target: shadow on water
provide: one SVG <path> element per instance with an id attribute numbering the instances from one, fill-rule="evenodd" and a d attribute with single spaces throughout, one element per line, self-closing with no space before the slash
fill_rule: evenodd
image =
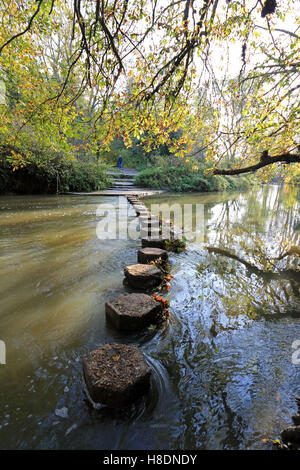
<path id="1" fill-rule="evenodd" d="M 7 449 L 227 449 L 270 448 L 267 439 L 277 438 L 281 429 L 290 422 L 289 415 L 296 411 L 293 395 L 299 394 L 300 366 L 292 363 L 292 342 L 300 338 L 299 281 L 280 274 L 287 270 L 299 271 L 297 256 L 282 256 L 294 246 L 299 246 L 299 192 L 295 187 L 266 186 L 245 193 L 223 194 L 165 194 L 145 200 L 147 205 L 156 202 L 198 203 L 204 205 L 205 224 L 203 228 L 204 243 L 190 242 L 186 252 L 171 256 L 173 280 L 168 294 L 171 304 L 171 320 L 161 328 L 148 328 L 138 333 L 124 334 L 113 329 L 105 320 L 104 303 L 126 290 L 123 284 L 123 266 L 136 263 L 138 240 L 98 240 L 96 235 L 97 205 L 103 202 L 117 204 L 117 199 L 96 197 L 0 197 L 0 338 L 7 343 L 7 364 L 0 367 L 0 448 Z M 136 404 L 121 410 L 95 409 L 87 399 L 82 382 L 82 356 L 105 342 L 123 342 L 139 346 L 153 370 L 150 392 Z M 271 270 L 276 273 L 276 277 L 260 275 Z M 212 253 L 207 247 L 218 248 Z"/>

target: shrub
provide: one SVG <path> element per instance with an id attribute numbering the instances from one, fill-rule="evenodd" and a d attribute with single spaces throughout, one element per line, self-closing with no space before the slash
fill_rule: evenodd
<path id="1" fill-rule="evenodd" d="M 13 171 L 13 167 L 4 156 L 0 160 L 0 193 L 13 192 L 24 194 L 36 194 L 61 192 L 76 191 L 90 191 L 102 189 L 109 186 L 109 178 L 108 178 L 105 165 L 92 161 L 83 161 L 63 159 L 53 159 L 50 163 L 40 166 L 35 163 L 30 163 Z"/>
<path id="2" fill-rule="evenodd" d="M 138 174 L 135 179 L 135 183 L 140 186 L 149 187 L 157 189 L 169 189 L 178 192 L 189 192 L 196 191 L 200 192 L 232 190 L 239 189 L 245 189 L 254 184 L 255 178 L 253 175 L 238 177 L 226 177 L 209 175 L 205 175 L 203 169 L 199 169 L 198 171 L 191 171 L 188 167 L 180 166 L 179 167 L 171 166 L 167 168 L 156 167 L 147 169 Z"/>

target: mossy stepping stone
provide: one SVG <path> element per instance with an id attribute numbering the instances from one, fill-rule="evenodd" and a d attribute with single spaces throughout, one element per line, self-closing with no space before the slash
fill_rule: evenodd
<path id="1" fill-rule="evenodd" d="M 150 382 L 151 370 L 146 361 L 143 355 L 135 346 L 120 344 L 107 344 L 86 355 L 83 359 L 83 366 L 84 376 L 88 392 L 93 401 L 111 407 L 121 407 L 129 404 L 133 402 L 139 397 L 147 392 L 150 386 Z"/>
<path id="2" fill-rule="evenodd" d="M 141 293 L 134 293 L 130 294 L 125 294 L 121 295 L 109 302 L 105 304 L 106 317 L 118 330 L 136 330 L 141 328 L 154 322 L 158 319 L 162 309 L 161 303 L 154 300 L 151 296 Z"/>
<path id="3" fill-rule="evenodd" d="M 162 272 L 156 266 L 149 264 L 135 264 L 124 268 L 125 280 L 129 287 L 140 290 L 147 290 L 153 288 L 157 286 L 161 283 L 162 279 Z"/>
<path id="4" fill-rule="evenodd" d="M 156 239 L 154 238 L 152 239 L 148 237 L 144 237 L 146 238 L 142 238 L 141 243 L 142 241 L 142 246 L 143 248 L 148 247 L 153 247 L 162 249 L 166 249 L 167 245 L 167 242 L 171 241 L 168 239 L 157 237 Z"/>
<path id="5" fill-rule="evenodd" d="M 139 250 L 138 251 L 138 262 L 142 264 L 146 264 L 152 262 L 150 261 L 155 261 L 159 259 L 160 257 L 163 261 L 167 261 L 168 255 L 167 251 L 159 248 L 153 247 L 147 247 Z"/>

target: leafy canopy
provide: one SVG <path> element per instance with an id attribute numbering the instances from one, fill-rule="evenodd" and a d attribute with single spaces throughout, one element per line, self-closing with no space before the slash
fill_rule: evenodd
<path id="1" fill-rule="evenodd" d="M 0 3 L 0 77 L 6 85 L 6 106 L 1 105 L 0 145 L 7 148 L 12 158 L 21 159 L 18 149 L 26 148 L 26 159 L 41 159 L 45 148 L 58 152 L 73 153 L 78 143 L 94 152 L 99 147 L 108 149 L 114 138 L 121 136 L 127 146 L 131 146 L 133 136 L 147 150 L 166 144 L 175 155 L 182 156 L 189 153 L 205 151 L 210 168 L 221 172 L 222 165 L 245 166 L 257 163 L 260 153 L 268 151 L 271 156 L 286 156 L 280 160 L 289 163 L 289 154 L 297 155 L 293 162 L 299 162 L 299 38 L 298 34 L 299 20 L 295 14 L 297 1 L 285 0 L 280 1 L 181 0 L 166 2 L 159 0 L 75 0 L 68 2 L 58 0 L 12 1 Z M 266 178 L 274 166 L 265 164 L 263 172 Z M 170 136 L 179 130 L 181 137 L 175 140 Z"/>

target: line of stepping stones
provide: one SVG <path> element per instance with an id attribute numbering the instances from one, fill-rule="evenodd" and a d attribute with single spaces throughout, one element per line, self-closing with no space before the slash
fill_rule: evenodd
<path id="1" fill-rule="evenodd" d="M 128 201 L 132 206 L 139 218 L 142 248 L 138 250 L 137 259 L 138 263 L 124 268 L 124 285 L 132 290 L 141 292 L 136 293 L 122 294 L 105 305 L 106 319 L 118 330 L 136 331 L 162 319 L 163 309 L 163 304 L 155 298 L 145 293 L 156 288 L 162 283 L 164 276 L 164 271 L 159 267 L 159 263 L 165 264 L 168 259 L 167 249 L 172 248 L 170 242 L 174 240 L 174 231 L 171 222 L 162 220 L 152 215 L 147 208 L 137 197 L 132 195 L 127 197 Z M 83 359 L 83 370 L 87 391 L 93 402 L 112 407 L 120 407 L 131 403 L 148 391 L 150 386 L 151 369 L 148 365 L 142 353 L 135 346 L 114 343 L 105 345 L 87 354 Z"/>

